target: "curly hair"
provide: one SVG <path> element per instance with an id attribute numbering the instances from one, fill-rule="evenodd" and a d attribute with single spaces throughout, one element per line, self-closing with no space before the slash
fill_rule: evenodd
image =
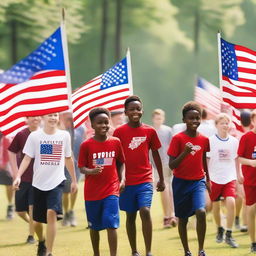
<path id="1" fill-rule="evenodd" d="M 202 109 L 198 103 L 194 101 L 190 101 L 186 103 L 185 103 L 183 107 L 182 108 L 182 114 L 184 119 L 185 117 L 187 112 L 193 110 L 195 110 L 199 112 L 200 116 L 202 116 Z"/>
<path id="2" fill-rule="evenodd" d="M 142 102 L 139 96 L 133 95 L 131 96 L 130 96 L 125 100 L 124 105 L 125 109 L 127 109 L 129 103 L 135 101 L 137 101 L 141 103 L 142 105 Z"/>
<path id="3" fill-rule="evenodd" d="M 93 121 L 97 115 L 102 114 L 106 114 L 110 119 L 110 114 L 109 110 L 105 108 L 98 107 L 96 108 L 92 108 L 94 109 L 90 110 L 89 115 L 90 121 L 93 122 Z"/>

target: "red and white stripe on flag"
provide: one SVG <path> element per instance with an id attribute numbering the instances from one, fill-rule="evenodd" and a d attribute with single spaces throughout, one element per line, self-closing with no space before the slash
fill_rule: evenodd
<path id="1" fill-rule="evenodd" d="M 110 111 L 117 110 L 124 111 L 124 102 L 127 97 L 131 94 L 131 83 L 129 74 L 130 74 L 131 70 L 127 70 L 130 68 L 129 62 L 129 58 L 126 57 L 121 61 L 108 70 L 104 73 L 91 80 L 81 87 L 73 92 L 72 97 L 73 118 L 74 122 L 74 128 L 78 127 L 84 123 L 87 119 L 90 110 L 96 107 L 103 107 L 109 109 Z"/>
<path id="2" fill-rule="evenodd" d="M 220 45 L 220 50 L 221 66 L 222 72 L 220 81 L 223 92 L 223 100 L 233 106 L 233 107 L 241 109 L 246 108 L 253 109 L 251 108 L 256 108 L 256 52 L 250 49 L 240 45 L 236 45 L 228 42 L 221 38 Z"/>

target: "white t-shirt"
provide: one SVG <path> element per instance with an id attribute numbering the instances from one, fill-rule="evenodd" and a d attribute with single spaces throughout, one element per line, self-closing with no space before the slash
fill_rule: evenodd
<path id="1" fill-rule="evenodd" d="M 67 131 L 61 130 L 57 130 L 55 134 L 47 134 L 41 129 L 31 133 L 28 138 L 22 152 L 30 157 L 35 159 L 33 169 L 34 171 L 32 185 L 40 190 L 47 191 L 52 189 L 59 185 L 62 181 L 66 179 L 64 172 L 65 161 L 65 157 L 70 157 L 72 152 L 71 149 L 71 140 L 70 135 Z"/>
<path id="2" fill-rule="evenodd" d="M 205 136 L 209 138 L 211 136 L 215 135 L 217 131 L 214 124 L 211 120 L 202 120 L 202 121 L 197 130 L 200 133 Z"/>
<path id="3" fill-rule="evenodd" d="M 237 157 L 238 144 L 239 144 L 238 140 L 234 137 L 230 135 L 228 135 L 227 139 L 222 139 L 217 136 L 218 135 L 214 135 L 209 138 L 210 146 L 210 152 L 207 153 L 207 157 L 209 157 L 209 163 L 208 168 L 209 172 L 210 180 L 218 184 L 225 184 L 233 180 L 237 180 L 236 169 L 236 165 L 235 160 Z"/>

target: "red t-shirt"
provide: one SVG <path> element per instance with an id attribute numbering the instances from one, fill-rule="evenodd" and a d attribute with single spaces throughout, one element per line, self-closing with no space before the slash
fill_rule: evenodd
<path id="1" fill-rule="evenodd" d="M 84 188 L 84 199 L 87 201 L 101 200 L 111 195 L 119 195 L 119 182 L 116 164 L 116 159 L 120 162 L 124 163 L 124 155 L 121 144 L 118 138 L 110 137 L 105 141 L 101 142 L 97 141 L 92 138 L 90 138 L 82 143 L 80 147 L 78 162 L 78 167 L 86 167 L 92 169 L 99 165 L 103 166 L 104 168 L 102 172 L 96 175 L 87 175 L 85 179 Z"/>
<path id="2" fill-rule="evenodd" d="M 149 159 L 149 150 L 158 150 L 161 146 L 161 144 L 154 128 L 143 123 L 140 127 L 134 128 L 130 127 L 127 123 L 115 129 L 113 136 L 118 137 L 121 141 L 124 151 L 126 160 L 125 163 L 126 185 L 134 185 L 143 183 L 148 182 L 152 182 L 152 168 Z"/>
<path id="3" fill-rule="evenodd" d="M 8 150 L 16 154 L 17 163 L 18 167 L 19 167 L 24 157 L 23 149 L 25 145 L 27 139 L 30 133 L 31 133 L 29 129 L 27 128 L 24 129 L 17 133 L 9 147 Z M 32 183 L 33 173 L 33 169 L 34 159 L 32 159 L 27 169 L 23 174 L 21 177 L 21 181 L 24 182 L 28 182 Z"/>
<path id="4" fill-rule="evenodd" d="M 174 177 L 181 178 L 187 180 L 197 180 L 202 179 L 205 175 L 203 167 L 203 156 L 204 152 L 210 151 L 209 141 L 208 138 L 200 134 L 195 137 L 191 137 L 187 135 L 183 131 L 173 137 L 168 150 L 168 155 L 176 158 L 183 152 L 186 143 L 191 142 L 194 146 L 192 152 L 186 156 L 177 168 L 173 170 Z"/>
<path id="5" fill-rule="evenodd" d="M 250 131 L 249 131 L 241 137 L 239 144 L 238 151 L 238 155 L 239 157 L 243 157 L 249 159 L 256 159 L 253 156 L 253 152 L 255 152 L 256 142 L 256 135 L 254 132 Z M 244 178 L 244 184 L 247 185 L 256 185 L 256 168 L 246 165 L 242 165 L 242 171 Z"/>

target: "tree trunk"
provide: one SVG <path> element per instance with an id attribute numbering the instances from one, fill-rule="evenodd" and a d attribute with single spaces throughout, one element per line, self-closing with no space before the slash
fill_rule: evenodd
<path id="1" fill-rule="evenodd" d="M 11 47 L 11 60 L 13 66 L 17 61 L 18 60 L 17 53 L 18 51 L 17 46 L 18 48 L 17 39 L 17 25 L 16 21 L 12 20 L 11 22 L 10 20 L 10 23 L 11 39 L 10 37 L 11 41 L 10 43 Z"/>
<path id="2" fill-rule="evenodd" d="M 100 70 L 102 74 L 105 70 L 105 62 L 106 48 L 107 36 L 108 18 L 108 0 L 102 0 L 102 20 L 101 37 L 100 55 Z"/>
<path id="3" fill-rule="evenodd" d="M 115 45 L 115 58 L 116 62 L 120 61 L 121 55 L 121 40 L 122 18 L 122 1 L 124 0 L 116 0 L 116 28 Z"/>

